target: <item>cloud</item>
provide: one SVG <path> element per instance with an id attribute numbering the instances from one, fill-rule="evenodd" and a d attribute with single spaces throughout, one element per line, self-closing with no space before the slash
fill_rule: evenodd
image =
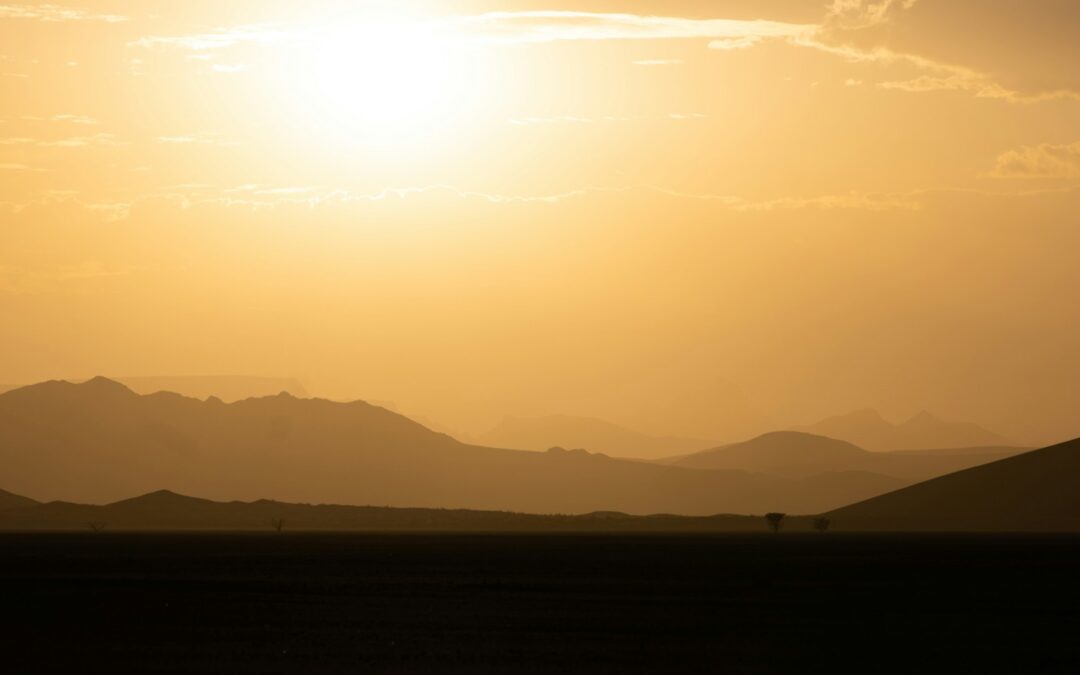
<path id="1" fill-rule="evenodd" d="M 897 10 L 906 10 L 912 8 L 918 0 L 833 0 L 828 9 L 825 20 L 825 26 L 845 30 L 861 30 L 888 22 Z"/>
<path id="2" fill-rule="evenodd" d="M 917 210 L 922 208 L 922 198 L 931 191 L 896 194 L 849 193 L 801 197 L 784 197 L 767 200 L 750 200 L 732 195 L 691 193 L 648 185 L 634 185 L 610 187 L 589 186 L 558 193 L 534 195 L 504 194 L 462 189 L 451 185 L 437 185 L 391 188 L 371 193 L 358 193 L 343 187 L 265 186 L 252 184 L 229 188 L 222 188 L 204 184 L 164 186 L 158 194 L 146 195 L 143 199 L 164 199 L 176 201 L 184 208 L 205 204 L 261 210 L 281 206 L 296 205 L 314 208 L 325 205 L 376 202 L 438 196 L 497 204 L 552 204 L 594 195 L 652 194 L 682 200 L 706 202 L 737 212 L 759 212 L 807 209 L 820 210 L 860 210 L 874 212 L 901 210 Z"/>
<path id="3" fill-rule="evenodd" d="M 212 32 L 182 36 L 147 36 L 129 43 L 129 46 L 136 46 L 146 48 L 177 48 L 200 51 L 227 49 L 240 44 L 260 44 L 269 45 L 302 40 L 308 32 L 277 25 L 278 24 L 249 24 L 219 29 Z"/>
<path id="4" fill-rule="evenodd" d="M 570 115 L 554 116 L 538 116 L 510 119 L 509 124 L 518 126 L 569 124 L 573 125 L 584 124 L 591 124 L 607 122 L 620 122 L 662 120 L 690 120 L 708 118 L 704 113 L 670 113 L 660 116 L 641 115 L 635 116 L 619 116 L 613 115 L 594 117 L 574 116 Z"/>
<path id="5" fill-rule="evenodd" d="M 814 30 L 817 26 L 762 20 L 697 19 L 629 14 L 567 11 L 525 11 L 521 12 L 498 12 L 447 17 L 428 21 L 416 35 L 457 41 L 502 44 L 616 40 L 686 39 L 740 40 L 790 37 Z M 318 39 L 332 30 L 328 27 L 290 26 L 278 24 L 249 24 L 203 33 L 183 36 L 147 36 L 129 43 L 133 46 L 182 48 L 194 51 L 225 49 L 244 43 L 264 44 L 268 45 Z M 670 64 L 676 60 L 663 60 Z"/>
<path id="6" fill-rule="evenodd" d="M 0 163 L 0 171 L 29 172 L 44 172 L 44 169 L 28 166 L 24 164 L 8 163 Z"/>
<path id="7" fill-rule="evenodd" d="M 21 19 L 51 22 L 91 21 L 95 22 L 118 23 L 129 21 L 127 17 L 114 14 L 101 14 L 75 8 L 71 8 L 53 4 L 30 5 L 26 4 L 10 4 L 8 5 L 0 5 L 0 19 Z"/>
<path id="8" fill-rule="evenodd" d="M 216 132 L 197 132 L 188 134 L 163 136 L 156 138 L 159 143 L 170 145 L 206 145 L 235 146 L 240 144 L 234 141 L 228 141 L 223 138 L 223 134 Z"/>
<path id="9" fill-rule="evenodd" d="M 1080 141 L 1069 144 L 1054 145 L 1050 144 L 1042 144 L 1035 146 L 1028 146 L 1003 153 L 997 157 L 992 176 L 1000 178 L 1066 178 L 1071 179 L 1080 178 Z"/>
<path id="10" fill-rule="evenodd" d="M 877 86 L 881 88 L 916 93 L 943 91 L 957 91 L 970 93 L 980 98 L 1000 99 L 1012 103 L 1028 104 L 1055 101 L 1071 100 L 1080 101 L 1080 92 L 1064 89 L 1030 93 L 1025 93 L 1005 87 L 985 75 L 963 68 L 937 65 L 948 74 L 941 76 L 924 75 L 910 80 L 881 82 Z"/>
<path id="11" fill-rule="evenodd" d="M 711 40 L 708 45 L 709 49 L 726 50 L 734 50 L 750 48 L 760 43 L 763 37 L 755 35 L 748 35 L 735 38 L 723 38 Z"/>
<path id="12" fill-rule="evenodd" d="M 49 140 L 45 140 L 27 137 L 18 137 L 0 138 L 0 145 L 32 145 L 40 147 L 50 147 L 71 148 L 93 146 L 121 146 L 127 144 L 117 139 L 114 135 L 106 133 L 101 133 L 90 136 L 80 136 Z"/>
<path id="13" fill-rule="evenodd" d="M 697 19 L 617 13 L 602 13 L 567 11 L 527 11 L 523 12 L 494 12 L 452 19 L 460 27 L 482 40 L 513 43 L 532 42 L 671 39 L 695 39 L 734 40 L 790 37 L 814 30 L 815 26 L 763 20 Z"/>
<path id="14" fill-rule="evenodd" d="M 45 117 L 37 116 L 24 116 L 23 119 L 27 121 L 37 121 L 63 123 L 91 126 L 99 124 L 97 119 L 88 116 L 69 114 L 60 114 Z"/>
<path id="15" fill-rule="evenodd" d="M 887 65 L 906 65 L 927 73 L 911 79 L 877 83 L 877 88 L 915 93 L 924 93 L 938 91 L 958 91 L 971 94 L 980 98 L 997 99 L 1012 103 L 1029 104 L 1060 100 L 1080 100 L 1080 92 L 1069 90 L 1057 90 L 1048 92 L 1026 93 L 1004 87 L 985 74 L 963 66 L 939 62 L 919 55 L 895 51 L 884 47 L 862 48 L 828 42 L 821 33 L 802 35 L 791 40 L 793 44 L 821 51 L 855 63 Z"/>
<path id="16" fill-rule="evenodd" d="M 416 34 L 421 39 L 436 39 L 469 44 L 519 44 L 573 41 L 705 39 L 710 48 L 718 50 L 743 50 L 771 41 L 780 41 L 796 47 L 814 49 L 858 64 L 903 65 L 916 69 L 918 76 L 878 83 L 880 89 L 918 93 L 941 91 L 958 91 L 979 97 L 1017 103 L 1036 103 L 1061 100 L 1080 100 L 1080 92 L 1069 90 L 1027 93 L 1005 87 L 988 75 L 966 67 L 940 62 L 915 54 L 897 52 L 884 47 L 861 48 L 842 42 L 846 34 L 885 24 L 917 4 L 915 0 L 832 0 L 820 22 L 806 24 L 764 20 L 708 19 L 574 11 L 542 11 L 496 12 L 429 19 Z M 241 44 L 274 45 L 301 42 L 315 43 L 337 28 L 325 26 L 268 24 L 243 25 L 194 35 L 144 37 L 129 44 L 149 48 L 178 48 L 198 52 L 227 49 Z M 670 65 L 681 61 L 674 59 L 652 59 L 633 62 L 638 65 Z M 240 66 L 214 66 L 220 72 L 236 72 Z"/>
<path id="17" fill-rule="evenodd" d="M 126 144 L 111 134 L 105 133 L 100 133 L 92 136 L 81 136 L 49 141 L 38 141 L 36 144 L 43 147 L 61 147 L 68 148 L 94 146 L 121 146 Z"/>

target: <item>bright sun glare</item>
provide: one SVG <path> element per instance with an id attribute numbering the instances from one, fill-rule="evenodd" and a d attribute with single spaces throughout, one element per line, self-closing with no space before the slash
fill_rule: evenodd
<path id="1" fill-rule="evenodd" d="M 283 86 L 297 95 L 307 125 L 314 125 L 346 142 L 354 142 L 366 145 L 396 145 L 430 139 L 451 124 L 468 106 L 467 82 L 452 42 L 428 21 L 381 17 L 360 19 L 341 26 L 327 26 L 319 29 L 317 38 L 299 48 Z"/>

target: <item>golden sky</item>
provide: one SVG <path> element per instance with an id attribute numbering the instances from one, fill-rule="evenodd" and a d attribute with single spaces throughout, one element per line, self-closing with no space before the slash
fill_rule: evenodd
<path id="1" fill-rule="evenodd" d="M 238 374 L 299 376 L 315 394 L 385 400 L 454 429 L 481 430 L 506 414 L 589 414 L 655 433 L 729 438 L 873 405 L 895 418 L 926 408 L 1032 443 L 1080 435 L 1080 302 L 1080 68 L 1080 5 L 1070 0 L 792 0 L 689 2 L 331 2 L 75 0 L 0 6 L 0 383 L 92 376 Z"/>

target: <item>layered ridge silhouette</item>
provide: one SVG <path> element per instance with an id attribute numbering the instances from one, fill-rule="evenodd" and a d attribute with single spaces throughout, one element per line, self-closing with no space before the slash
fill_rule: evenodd
<path id="1" fill-rule="evenodd" d="M 928 412 L 924 411 L 901 423 L 895 424 L 884 419 L 875 409 L 865 409 L 842 415 L 831 417 L 811 425 L 795 428 L 794 430 L 847 441 L 871 451 L 883 451 L 1006 446 L 1017 446 L 1015 442 L 972 423 L 942 420 Z"/>
<path id="2" fill-rule="evenodd" d="M 681 452 L 690 452 L 714 445 L 707 440 L 667 436 L 654 436 L 634 431 L 600 419 L 565 415 L 551 415 L 540 417 L 507 417 L 494 428 L 478 436 L 476 440 L 487 445 L 533 450 L 543 450 L 553 447 L 586 448 L 592 451 L 628 458 L 654 459 Z"/>
<path id="3" fill-rule="evenodd" d="M 767 512 L 815 513 L 859 501 L 916 481 L 917 477 L 885 475 L 850 462 L 823 463 L 813 458 L 831 440 L 791 437 L 789 466 L 804 466 L 804 471 L 790 471 L 751 461 L 700 468 L 688 459 L 685 467 L 618 459 L 581 450 L 522 451 L 467 445 L 385 409 L 362 402 L 342 403 L 282 395 L 225 403 L 215 398 L 202 401 L 170 393 L 139 395 L 117 382 L 99 377 L 79 385 L 56 380 L 0 394 L 0 460 L 5 468 L 5 487 L 38 498 L 104 503 L 165 487 L 215 499 L 275 499 L 292 502 L 507 510 L 534 513 L 586 513 L 598 511 L 700 515 Z M 855 457 L 871 454 L 845 446 L 839 454 Z"/>
<path id="4" fill-rule="evenodd" d="M 993 461 L 1027 451 L 1027 448 L 1001 447 L 954 448 L 884 452 L 869 452 L 850 442 L 802 432 L 781 431 L 764 434 L 752 439 L 666 460 L 668 464 L 688 468 L 729 470 L 734 468 L 792 478 L 805 478 L 829 472 L 858 472 L 896 479 L 893 488 L 900 487 L 899 483 L 911 483 Z"/>
<path id="5" fill-rule="evenodd" d="M 341 403 L 283 395 L 226 403 L 214 398 L 202 401 L 167 393 L 140 396 L 115 381 L 99 377 L 79 385 L 56 380 L 0 394 L 0 456 L 9 489 L 36 497 L 102 504 L 164 487 L 212 498 L 252 500 L 271 497 L 282 501 L 511 510 L 536 513 L 583 513 L 612 510 L 638 514 L 667 512 L 684 514 L 753 513 L 778 509 L 808 513 L 852 501 L 821 493 L 815 486 L 741 471 L 702 471 L 617 459 L 581 451 L 528 452 L 467 445 L 430 430 L 402 416 L 363 402 Z"/>

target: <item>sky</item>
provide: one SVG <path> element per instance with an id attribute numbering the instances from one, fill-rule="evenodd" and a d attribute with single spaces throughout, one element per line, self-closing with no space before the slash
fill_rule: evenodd
<path id="1" fill-rule="evenodd" d="M 315 395 L 385 401 L 456 431 L 482 431 L 506 415 L 592 415 L 647 432 L 729 440 L 870 406 L 897 420 L 926 408 L 944 417 L 975 421 L 1024 443 L 1050 442 L 1080 435 L 1080 302 L 1080 68 L 1080 6 L 1070 0 L 724 0 L 712 2 L 304 2 L 112 0 L 4 4 L 0 4 L 0 383 L 109 376 L 230 374 L 299 377 Z"/>

